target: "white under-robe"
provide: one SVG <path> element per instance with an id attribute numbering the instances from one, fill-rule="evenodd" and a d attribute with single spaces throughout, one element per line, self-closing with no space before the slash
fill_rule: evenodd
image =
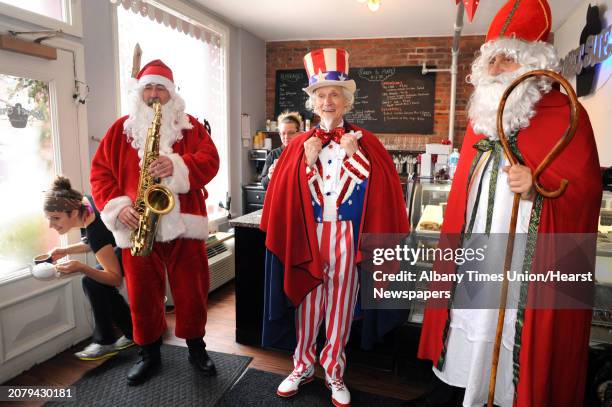
<path id="1" fill-rule="evenodd" d="M 433 369 L 434 373 L 443 381 L 448 384 L 466 389 L 463 403 L 464 407 L 483 407 L 487 402 L 493 348 L 495 339 L 498 316 L 498 309 L 451 309 L 451 322 L 447 342 L 447 348 L 443 370 Z M 518 284 L 511 284 L 504 324 L 504 330 L 499 362 L 495 395 L 495 404 L 502 407 L 511 407 L 514 396 L 513 373 L 513 354 L 516 314 L 516 305 L 518 301 Z M 470 222 L 480 180 L 482 176 L 482 185 L 478 208 L 472 233 L 472 239 L 464 242 L 464 247 L 480 246 L 485 236 L 489 184 L 492 173 L 493 160 L 483 173 L 483 167 L 491 152 L 486 152 L 482 156 L 477 167 L 469 190 L 466 214 L 466 229 Z M 498 173 L 491 227 L 491 234 L 508 234 L 514 194 L 510 191 L 506 174 L 501 168 L 509 164 L 505 156 L 500 161 L 500 168 Z M 533 202 L 521 199 L 517 221 L 516 238 L 512 269 L 522 270 L 522 258 Z M 479 271 L 502 273 L 505 255 L 505 243 L 502 247 L 489 248 Z M 499 297 L 501 293 L 490 290 L 478 290 L 478 295 Z M 459 285 L 454 297 L 465 295 L 464 286 Z M 490 288 L 490 282 L 485 287 Z"/>

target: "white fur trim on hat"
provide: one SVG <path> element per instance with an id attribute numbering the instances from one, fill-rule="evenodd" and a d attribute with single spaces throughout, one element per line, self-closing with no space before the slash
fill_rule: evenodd
<path id="1" fill-rule="evenodd" d="M 184 161 L 182 157 L 176 153 L 168 154 L 167 153 L 166 157 L 170 158 L 173 164 L 173 175 L 162 179 L 162 184 L 168 187 L 172 191 L 177 194 L 183 193 L 187 193 L 190 188 L 189 175 L 189 170 Z"/>
<path id="2" fill-rule="evenodd" d="M 160 84 L 166 87 L 166 89 L 170 91 L 174 91 L 175 87 L 174 83 L 164 76 L 158 75 L 143 75 L 138 81 L 139 86 L 145 86 L 149 84 Z"/>
<path id="3" fill-rule="evenodd" d="M 132 205 L 132 200 L 127 196 L 119 196 L 108 201 L 102 211 L 100 212 L 100 216 L 103 222 L 109 230 L 113 233 L 117 246 L 123 248 L 130 247 L 130 242 L 131 230 L 118 219 L 119 214 L 124 207 Z"/>
<path id="4" fill-rule="evenodd" d="M 318 82 L 303 89 L 308 95 L 312 95 L 316 89 L 326 86 L 338 86 L 343 87 L 349 91 L 354 94 L 356 90 L 356 85 L 355 81 L 351 79 L 351 80 L 340 81 L 334 80 L 322 80 Z"/>

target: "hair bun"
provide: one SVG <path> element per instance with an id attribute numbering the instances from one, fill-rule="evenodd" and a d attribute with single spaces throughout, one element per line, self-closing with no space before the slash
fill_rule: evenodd
<path id="1" fill-rule="evenodd" d="M 52 189 L 56 191 L 65 190 L 69 191 L 72 190 L 71 184 L 70 180 L 66 177 L 59 175 L 53 181 Z"/>

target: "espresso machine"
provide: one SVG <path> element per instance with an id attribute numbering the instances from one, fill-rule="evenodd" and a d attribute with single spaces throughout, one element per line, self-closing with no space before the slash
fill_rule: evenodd
<path id="1" fill-rule="evenodd" d="M 263 170 L 268 152 L 266 149 L 252 149 L 248 151 L 248 160 L 251 174 L 249 182 L 243 185 L 243 213 L 246 214 L 263 208 L 265 193 L 261 180 Z"/>
<path id="2" fill-rule="evenodd" d="M 248 153 L 248 157 L 251 173 L 251 179 L 249 185 L 261 186 L 262 173 L 265 163 L 266 158 L 269 152 L 268 150 L 264 149 L 251 149 Z"/>

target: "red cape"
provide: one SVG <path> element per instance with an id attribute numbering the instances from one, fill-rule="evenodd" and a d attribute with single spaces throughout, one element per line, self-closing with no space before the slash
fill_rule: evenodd
<path id="1" fill-rule="evenodd" d="M 284 291 L 293 304 L 298 306 L 306 295 L 323 281 L 311 196 L 306 177 L 303 142 L 314 134 L 314 129 L 293 139 L 279 159 L 275 171 L 266 193 L 260 228 L 267 233 L 266 247 L 279 258 L 285 267 L 284 280 Z M 361 131 L 363 135 L 359 142 L 370 163 L 370 172 L 359 234 L 361 242 L 361 233 L 379 233 L 400 234 L 410 232 L 400 181 L 390 156 L 378 139 L 370 132 L 349 124 L 348 130 Z M 361 261 L 361 253 L 357 252 L 356 262 Z"/>
<path id="2" fill-rule="evenodd" d="M 532 309 L 526 308 L 520 344 L 519 369 L 519 378 L 514 405 L 539 407 L 543 406 L 568 407 L 582 405 L 586 376 L 591 310 L 570 310 Z M 544 199 L 538 233 L 596 233 L 601 200 L 602 188 L 598 155 L 591 125 L 586 111 L 580 106 L 578 128 L 572 140 L 540 177 L 541 184 L 549 190 L 557 189 L 562 178 L 567 178 L 569 185 L 564 195 L 556 199 Z M 553 89 L 539 101 L 536 107 L 537 114 L 530 122 L 529 127 L 519 131 L 517 145 L 527 165 L 534 171 L 552 149 L 566 129 L 569 116 L 569 105 L 567 96 Z M 460 159 L 449 196 L 441 234 L 460 234 L 465 222 L 468 177 L 472 161 L 478 151 L 472 146 L 485 136 L 475 134 L 472 128 L 468 127 L 461 151 Z M 425 312 L 418 356 L 424 359 L 430 359 L 440 368 L 440 358 L 443 354 L 444 345 L 443 340 L 449 313 L 447 308 L 428 308 Z M 446 264 L 435 264 L 433 269 L 441 272 L 455 272 Z M 536 251 L 535 260 L 544 253 Z"/>

